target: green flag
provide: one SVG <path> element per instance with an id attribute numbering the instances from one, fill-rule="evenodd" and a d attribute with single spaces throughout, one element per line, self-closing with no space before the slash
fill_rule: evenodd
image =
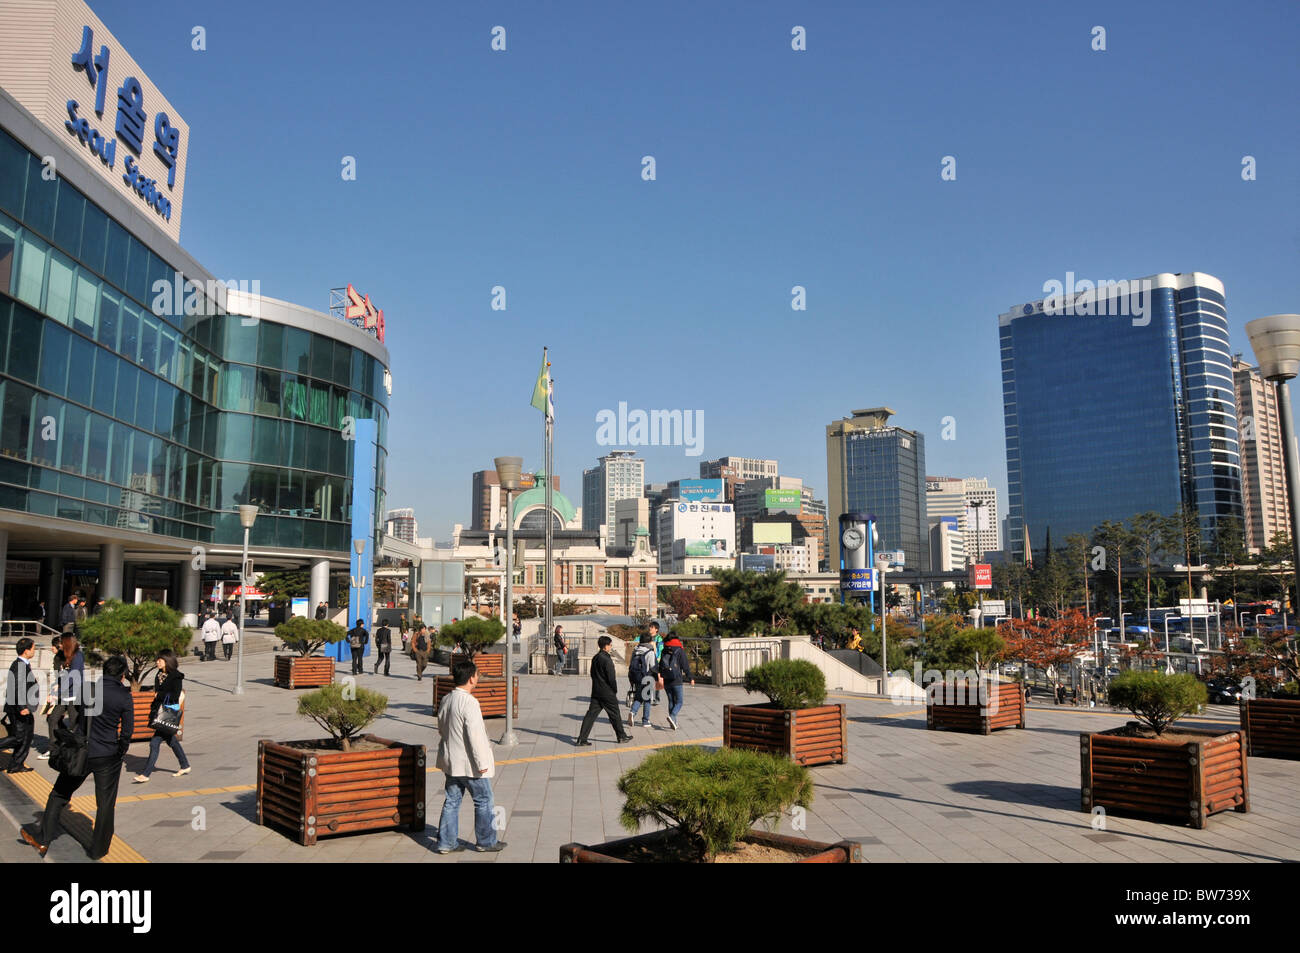
<path id="1" fill-rule="evenodd" d="M 546 358 L 546 352 L 544 351 L 543 361 L 537 379 L 531 402 L 532 406 L 542 412 L 549 418 L 553 418 L 553 407 L 550 400 L 549 363 Z"/>

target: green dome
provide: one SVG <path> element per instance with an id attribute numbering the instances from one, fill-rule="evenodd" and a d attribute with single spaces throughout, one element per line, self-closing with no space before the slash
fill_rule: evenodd
<path id="1" fill-rule="evenodd" d="M 517 523 L 520 514 L 531 507 L 540 506 L 544 507 L 546 503 L 546 483 L 547 477 L 544 472 L 537 472 L 536 477 L 537 485 L 516 497 L 511 517 L 513 523 Z M 554 491 L 552 497 L 553 507 L 565 526 L 576 517 L 576 508 L 561 492 Z"/>

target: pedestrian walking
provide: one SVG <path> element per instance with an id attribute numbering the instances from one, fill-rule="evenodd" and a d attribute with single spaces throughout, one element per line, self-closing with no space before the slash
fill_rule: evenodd
<path id="1" fill-rule="evenodd" d="M 619 710 L 616 674 L 610 651 L 612 638 L 604 634 L 598 640 L 598 650 L 591 662 L 591 698 L 588 710 L 583 719 L 579 735 L 575 743 L 580 746 L 589 746 L 593 743 L 588 738 L 597 716 L 602 710 L 606 713 L 615 732 L 617 743 L 624 743 L 631 740 L 631 736 L 625 731 Z"/>
<path id="2" fill-rule="evenodd" d="M 55 685 L 57 690 L 59 674 L 63 663 L 63 655 L 61 649 L 62 635 L 55 635 L 51 640 L 52 658 L 50 680 L 49 684 Z M 47 695 L 42 706 L 38 709 L 40 717 L 49 717 L 55 705 L 54 697 Z M 48 760 L 50 756 L 48 740 L 45 749 L 38 754 L 38 760 Z"/>
<path id="3" fill-rule="evenodd" d="M 239 627 L 233 620 L 228 619 L 221 625 L 221 641 L 225 660 L 230 662 L 235 645 L 239 640 Z"/>
<path id="4" fill-rule="evenodd" d="M 648 626 L 651 635 L 652 635 L 655 646 L 655 661 L 657 666 L 659 660 L 662 656 L 664 641 L 660 631 L 660 624 L 656 621 L 651 621 Z M 657 705 L 661 702 L 662 680 L 656 677 L 654 696 L 654 704 Z"/>
<path id="5" fill-rule="evenodd" d="M 179 777 L 190 773 L 191 766 L 180 743 L 182 730 L 179 725 L 183 724 L 185 700 L 186 696 L 183 687 L 184 674 L 179 671 L 177 654 L 168 648 L 158 653 L 156 660 L 157 673 L 154 686 L 155 695 L 150 708 L 150 725 L 155 727 L 155 732 L 150 741 L 150 752 L 144 771 L 133 779 L 133 783 L 147 783 L 157 764 L 162 743 L 166 742 L 178 759 L 179 769 L 173 775 Z M 158 725 L 159 714 L 164 705 L 179 713 L 178 725 L 175 729 Z"/>
<path id="6" fill-rule="evenodd" d="M 659 675 L 663 682 L 664 690 L 668 697 L 669 707 L 667 718 L 670 727 L 675 730 L 678 728 L 677 717 L 684 703 L 684 684 L 688 679 L 693 687 L 695 683 L 690 671 L 688 661 L 682 641 L 674 634 L 670 635 L 664 646 L 663 654 L 659 660 Z"/>
<path id="7" fill-rule="evenodd" d="M 112 656 L 104 661 L 102 678 L 97 685 L 93 704 L 60 707 L 52 735 L 57 735 L 59 750 L 51 763 L 59 768 L 59 773 L 46 802 L 38 835 L 34 835 L 25 828 L 21 829 L 22 839 L 45 857 L 50 844 L 61 830 L 61 816 L 71 798 L 89 776 L 94 777 L 96 807 L 91 845 L 87 852 L 91 860 L 99 860 L 109 853 L 114 834 L 115 810 L 124 756 L 129 747 L 133 721 L 132 697 L 124 682 L 128 666 L 123 656 Z M 84 764 L 80 763 L 79 750 L 85 755 Z M 96 712 L 87 719 L 87 709 Z"/>
<path id="8" fill-rule="evenodd" d="M 79 704 L 85 677 L 84 655 L 80 647 L 78 637 L 73 633 L 68 633 L 60 638 L 56 668 L 56 695 L 55 699 L 57 704 Z"/>
<path id="9" fill-rule="evenodd" d="M 373 672 L 377 675 L 381 660 L 384 666 L 384 674 L 387 678 L 390 674 L 391 638 L 391 630 L 382 623 L 375 633 L 376 654 Z"/>
<path id="10" fill-rule="evenodd" d="M 629 727 L 635 722 L 638 707 L 642 707 L 642 716 L 641 727 L 650 726 L 651 697 L 658 680 L 654 640 L 648 632 L 640 637 L 639 643 L 634 650 L 629 666 L 630 698 Z"/>
<path id="11" fill-rule="evenodd" d="M 77 603 L 74 619 L 74 628 L 79 631 L 80 624 L 85 621 L 88 616 L 87 602 L 84 597 L 79 597 Z"/>
<path id="12" fill-rule="evenodd" d="M 412 652 L 416 661 L 417 680 L 421 682 L 423 673 L 428 663 L 430 645 L 427 627 L 421 624 L 416 631 L 412 643 Z"/>
<path id="13" fill-rule="evenodd" d="M 851 637 L 848 642 L 846 648 L 851 650 L 862 652 L 862 643 L 860 631 L 855 627 L 850 629 Z"/>
<path id="14" fill-rule="evenodd" d="M 399 634 L 403 652 L 407 651 L 409 640 L 409 628 L 406 615 L 404 612 L 399 619 Z"/>
<path id="15" fill-rule="evenodd" d="M 355 627 L 348 632 L 348 637 L 352 658 L 351 674 L 358 675 L 363 673 L 363 659 L 365 647 L 369 641 L 369 636 L 362 619 L 357 619 Z"/>
<path id="16" fill-rule="evenodd" d="M 215 660 L 216 647 L 221 638 L 221 625 L 213 615 L 209 615 L 202 627 L 202 637 L 205 653 L 204 660 Z"/>
<path id="17" fill-rule="evenodd" d="M 553 674 L 558 675 L 563 675 L 567 663 L 569 652 L 569 647 L 562 631 L 562 626 L 557 624 L 554 632 L 553 641 L 557 657 L 557 664 Z"/>
<path id="18" fill-rule="evenodd" d="M 480 704 L 471 693 L 479 681 L 477 667 L 470 661 L 455 663 L 452 673 L 455 689 L 442 700 L 438 713 L 439 741 L 435 764 L 444 774 L 444 802 L 439 822 L 437 852 L 442 855 L 461 850 L 458 834 L 459 809 L 464 795 L 468 793 L 474 805 L 476 851 L 497 853 L 508 845 L 497 839 L 491 781 L 495 771 L 494 755 L 484 726 Z"/>
<path id="19" fill-rule="evenodd" d="M 322 601 L 317 605 L 315 612 L 315 620 L 322 620 L 326 619 L 328 611 L 326 603 Z"/>
<path id="20" fill-rule="evenodd" d="M 68 602 L 63 607 L 60 613 L 59 624 L 62 631 L 66 633 L 71 631 L 75 628 L 77 608 L 77 596 L 74 594 L 69 596 Z"/>
<path id="21" fill-rule="evenodd" d="M 0 744 L 0 748 L 11 749 L 10 761 L 6 773 L 17 774 L 34 770 L 25 764 L 26 758 L 31 749 L 34 733 L 35 719 L 34 714 L 41 697 L 38 682 L 31 668 L 31 660 L 35 654 L 35 642 L 30 638 L 24 637 L 17 640 L 15 644 L 16 657 L 9 667 L 5 697 L 5 715 L 10 727 L 11 735 Z"/>

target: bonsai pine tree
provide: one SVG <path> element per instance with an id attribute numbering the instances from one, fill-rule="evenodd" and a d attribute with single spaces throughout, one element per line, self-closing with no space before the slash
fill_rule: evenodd
<path id="1" fill-rule="evenodd" d="M 438 632 L 436 637 L 439 644 L 451 648 L 463 647 L 463 651 L 471 658 L 500 640 L 505 635 L 505 627 L 499 618 L 478 618 L 470 617 L 442 627 Z"/>
<path id="2" fill-rule="evenodd" d="M 331 621 L 295 616 L 275 626 L 275 633 L 287 646 L 299 652 L 302 657 L 309 657 L 325 645 L 339 642 L 346 637 L 347 631 L 343 626 Z"/>
<path id="3" fill-rule="evenodd" d="M 126 604 L 116 600 L 109 600 L 102 611 L 78 624 L 84 646 L 102 655 L 122 655 L 127 659 L 132 690 L 139 691 L 142 677 L 147 668 L 151 668 L 159 652 L 167 648 L 183 655 L 193 638 L 193 630 L 181 624 L 181 613 L 163 604 L 149 601 L 138 604 Z"/>
<path id="4" fill-rule="evenodd" d="M 649 819 L 679 829 L 699 851 L 703 860 L 711 860 L 718 852 L 730 849 L 760 819 L 774 822 L 793 805 L 810 806 L 813 798 L 813 782 L 808 769 L 787 759 L 757 752 L 723 748 L 712 752 L 692 745 L 664 749 L 651 755 L 621 777 L 617 786 L 626 799 L 619 820 L 628 831 L 635 833 L 643 820 Z"/>
<path id="5" fill-rule="evenodd" d="M 743 686 L 747 692 L 765 694 L 776 709 L 793 710 L 817 707 L 823 704 L 826 695 L 825 676 L 817 666 L 806 660 L 774 659 L 748 670 L 744 675 Z"/>
<path id="6" fill-rule="evenodd" d="M 1207 701 L 1207 688 L 1191 674 L 1170 675 L 1160 671 L 1129 670 L 1121 673 L 1110 682 L 1107 701 L 1116 709 L 1127 709 L 1138 718 L 1141 723 L 1160 737 L 1179 718 L 1198 710 Z"/>
<path id="7" fill-rule="evenodd" d="M 333 683 L 299 697 L 298 714 L 312 719 L 331 735 L 332 739 L 345 751 L 351 750 L 351 739 L 365 729 L 372 721 L 386 710 L 388 699 L 385 695 L 365 689 L 360 689 Z"/>

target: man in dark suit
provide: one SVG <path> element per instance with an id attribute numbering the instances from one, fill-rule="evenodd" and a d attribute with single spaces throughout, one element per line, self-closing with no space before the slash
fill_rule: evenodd
<path id="1" fill-rule="evenodd" d="M 377 675 L 381 660 L 384 666 L 384 673 L 386 677 L 390 675 L 391 637 L 391 631 L 386 624 L 381 624 L 375 635 L 376 654 L 373 672 Z"/>
<path id="2" fill-rule="evenodd" d="M 98 860 L 108 853 L 114 834 L 115 808 L 124 755 L 129 748 L 133 719 L 132 696 L 123 683 L 128 664 L 122 656 L 112 656 L 104 662 L 103 677 L 95 687 L 97 691 L 84 711 L 93 712 L 89 720 L 87 758 L 86 766 L 94 777 L 96 812 L 91 846 L 87 852 L 91 859 Z M 44 857 L 50 843 L 59 832 L 61 815 L 73 795 L 86 779 L 87 774 L 75 775 L 60 772 L 45 806 L 39 839 L 23 828 L 21 837 Z"/>
<path id="3" fill-rule="evenodd" d="M 576 745 L 591 746 L 588 737 L 597 715 L 603 710 L 607 713 L 619 743 L 629 742 L 632 738 L 624 729 L 620 713 L 616 672 L 610 653 L 612 639 L 608 636 L 601 636 L 598 641 L 599 650 L 591 661 L 592 690 L 589 709 L 584 717 Z"/>
<path id="4" fill-rule="evenodd" d="M 31 668 L 31 660 L 35 654 L 35 644 L 32 639 L 24 637 L 17 640 L 15 647 L 18 657 L 11 663 L 6 684 L 5 705 L 5 714 L 11 726 L 12 736 L 1 743 L 0 748 L 13 748 L 7 773 L 16 774 L 33 770 L 25 765 L 25 760 L 31 748 L 35 722 L 34 713 L 39 706 L 40 692 L 36 677 Z"/>
<path id="5" fill-rule="evenodd" d="M 77 605 L 77 596 L 73 594 L 62 608 L 59 620 L 60 626 L 63 632 L 70 632 L 76 623 Z"/>
<path id="6" fill-rule="evenodd" d="M 362 619 L 357 619 L 355 627 L 347 633 L 352 659 L 352 665 L 351 674 L 358 675 L 363 673 L 363 659 L 365 648 L 369 641 L 369 636 Z"/>

